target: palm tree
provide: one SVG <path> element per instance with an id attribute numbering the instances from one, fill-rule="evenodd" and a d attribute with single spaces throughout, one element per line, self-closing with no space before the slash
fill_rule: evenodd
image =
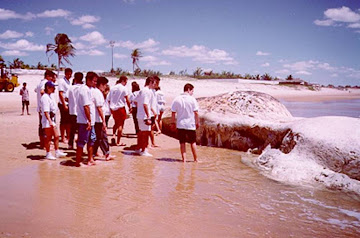
<path id="1" fill-rule="evenodd" d="M 0 54 L 0 67 L 2 67 L 6 66 L 5 62 L 2 56 Z"/>
<path id="2" fill-rule="evenodd" d="M 53 53 L 48 57 L 51 57 L 54 52 L 58 55 L 58 73 L 60 69 L 60 65 L 64 65 L 65 64 L 61 61 L 63 60 L 69 64 L 71 65 L 71 63 L 69 60 L 69 56 L 74 57 L 75 55 L 75 50 L 76 50 L 71 43 L 71 41 L 66 34 L 62 33 L 58 33 L 55 38 L 55 44 L 50 44 L 52 43 L 47 44 L 46 54 L 47 54 L 51 51 L 53 51 Z"/>
<path id="3" fill-rule="evenodd" d="M 13 58 L 13 62 L 9 62 L 10 68 L 16 69 L 18 68 L 22 68 L 24 66 L 24 62 L 18 58 L 14 59 Z"/>
<path id="4" fill-rule="evenodd" d="M 142 57 L 142 53 L 141 53 L 140 49 L 137 48 L 133 50 L 131 54 L 132 61 L 133 65 L 133 71 L 135 74 L 135 67 L 136 65 L 137 69 L 140 69 L 139 65 L 138 67 L 139 58 Z"/>

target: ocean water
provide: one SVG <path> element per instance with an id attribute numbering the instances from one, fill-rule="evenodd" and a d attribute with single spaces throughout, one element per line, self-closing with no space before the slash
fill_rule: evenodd
<path id="1" fill-rule="evenodd" d="M 298 117 L 307 117 L 305 118 L 324 116 L 345 116 L 349 117 L 360 118 L 360 99 L 354 99 L 350 100 L 338 100 L 319 102 L 297 102 L 280 100 L 283 103 L 293 116 Z"/>

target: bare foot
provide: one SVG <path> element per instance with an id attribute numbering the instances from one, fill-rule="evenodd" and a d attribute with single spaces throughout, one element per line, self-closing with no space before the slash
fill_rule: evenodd
<path id="1" fill-rule="evenodd" d="M 106 161 L 112 160 L 117 157 L 114 155 L 108 154 L 105 158 Z"/>
<path id="2" fill-rule="evenodd" d="M 96 165 L 95 161 L 91 160 L 93 161 L 88 161 L 87 165 L 90 166 L 95 166 Z"/>

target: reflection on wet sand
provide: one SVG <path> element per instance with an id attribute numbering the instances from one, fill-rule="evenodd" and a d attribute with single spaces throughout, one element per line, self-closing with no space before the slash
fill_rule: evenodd
<path id="1" fill-rule="evenodd" d="M 106 162 L 98 162 L 97 166 L 85 168 L 77 168 L 60 165 L 59 161 L 39 161 L 31 168 L 26 167 L 0 178 L 0 231 L 1 237 L 10 234 L 15 237 L 23 236 L 40 237 L 168 237 L 251 237 L 255 236 L 282 237 L 316 237 L 327 236 L 330 232 L 336 236 L 358 236 L 360 225 L 360 201 L 336 191 L 290 186 L 269 180 L 254 169 L 246 165 L 242 161 L 251 161 L 252 156 L 241 152 L 215 148 L 199 147 L 200 163 L 180 163 L 178 148 L 153 150 L 154 158 L 117 154 L 117 160 Z"/>

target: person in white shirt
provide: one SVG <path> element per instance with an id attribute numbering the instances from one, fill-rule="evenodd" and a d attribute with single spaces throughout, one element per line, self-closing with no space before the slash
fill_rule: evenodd
<path id="1" fill-rule="evenodd" d="M 29 92 L 27 88 L 26 87 L 27 85 L 25 81 L 23 84 L 23 88 L 20 89 L 20 94 L 22 97 L 22 114 L 20 115 L 24 115 L 24 110 L 26 105 L 27 114 L 30 115 L 29 110 Z"/>
<path id="2" fill-rule="evenodd" d="M 151 89 L 152 94 L 153 92 L 153 97 L 151 103 L 151 121 L 152 125 L 151 129 L 150 138 L 152 146 L 153 147 L 158 147 L 155 143 L 154 131 L 155 129 L 158 133 L 160 131 L 159 126 L 157 121 L 158 115 L 158 106 L 156 94 L 156 88 L 159 87 L 160 79 L 157 75 L 155 75 L 151 77 L 153 77 L 156 83 L 155 87 Z M 146 84 L 145 85 L 146 87 Z"/>
<path id="3" fill-rule="evenodd" d="M 41 98 L 44 93 L 45 87 L 45 83 L 49 81 L 54 81 L 55 79 L 55 74 L 54 72 L 50 70 L 46 70 L 44 74 L 44 79 L 42 79 L 34 90 L 37 95 L 37 110 L 39 117 L 39 123 L 38 132 L 40 143 L 40 147 L 41 149 L 44 148 L 44 141 L 45 143 L 44 136 L 45 136 L 44 133 L 41 122 L 42 121 L 41 106 Z"/>
<path id="4" fill-rule="evenodd" d="M 132 92 L 129 98 L 132 108 L 132 115 L 135 129 L 136 135 L 139 133 L 139 128 L 138 121 L 136 117 L 137 117 L 137 107 L 136 102 L 135 100 L 140 91 L 140 87 L 138 83 L 134 81 L 131 85 L 132 85 Z"/>
<path id="5" fill-rule="evenodd" d="M 74 75 L 73 85 L 70 85 L 65 97 L 67 98 L 70 118 L 70 133 L 68 143 L 68 148 L 73 150 L 74 146 L 74 141 L 75 135 L 77 128 L 77 115 L 76 102 L 78 95 L 79 87 L 83 84 L 82 79 L 83 81 L 83 73 L 77 71 Z"/>
<path id="6" fill-rule="evenodd" d="M 184 87 L 184 93 L 176 97 L 172 103 L 171 109 L 172 113 L 172 121 L 174 125 L 176 121 L 176 127 L 178 131 L 178 137 L 180 144 L 181 157 L 183 162 L 186 162 L 186 148 L 185 143 L 187 142 L 191 144 L 191 148 L 195 163 L 197 161 L 196 140 L 196 130 L 199 126 L 199 121 L 198 112 L 199 108 L 196 99 L 192 96 L 194 91 L 194 85 L 187 83 Z"/>
<path id="7" fill-rule="evenodd" d="M 76 103 L 77 107 L 78 138 L 77 142 L 76 157 L 76 166 L 80 168 L 82 160 L 83 148 L 86 143 L 87 147 L 88 160 L 87 165 L 94 165 L 96 164 L 93 157 L 93 146 L 96 140 L 96 136 L 94 128 L 95 122 L 95 106 L 91 88 L 94 88 L 96 85 L 98 77 L 96 73 L 92 72 L 88 72 L 86 76 L 86 84 L 81 86 L 80 86 Z"/>
<path id="8" fill-rule="evenodd" d="M 61 139 L 60 141 L 65 143 L 67 138 L 68 141 L 70 134 L 70 125 L 71 125 L 69 112 L 68 103 L 65 99 L 65 96 L 70 86 L 70 79 L 72 75 L 73 72 L 71 68 L 66 68 L 64 72 L 65 74 L 64 78 L 61 78 L 58 83 L 59 98 L 59 102 L 58 106 L 60 111 L 60 127 Z M 66 140 L 65 137 L 65 131 L 66 133 Z"/>
<path id="9" fill-rule="evenodd" d="M 139 125 L 138 144 L 138 148 L 139 148 L 138 152 L 143 156 L 152 156 L 146 149 L 148 145 L 148 141 L 151 133 L 151 115 L 152 117 L 151 110 L 154 115 L 155 113 L 151 107 L 154 99 L 154 95 L 152 91 L 150 91 L 156 87 L 156 80 L 152 77 L 148 77 L 146 80 L 145 86 L 139 93 L 136 99 L 137 105 L 137 117 Z"/>
<path id="10" fill-rule="evenodd" d="M 96 109 L 95 112 L 95 125 L 96 141 L 94 145 L 93 154 L 96 155 L 99 147 L 102 151 L 106 161 L 113 159 L 115 156 L 110 155 L 110 149 L 107 137 L 107 129 L 105 117 L 103 110 L 104 102 L 105 102 L 103 93 L 105 90 L 106 86 L 108 82 L 108 79 L 104 77 L 99 77 L 97 81 L 97 83 L 96 88 L 92 88 L 92 91 L 94 99 Z"/>
<path id="11" fill-rule="evenodd" d="M 157 99 L 158 107 L 157 106 L 158 112 L 157 110 L 158 115 L 157 120 L 159 128 L 158 134 L 161 133 L 162 127 L 162 116 L 165 110 L 165 103 L 166 103 L 164 94 L 161 90 L 160 87 L 155 88 L 156 92 L 155 94 Z"/>
<path id="12" fill-rule="evenodd" d="M 128 98 L 129 93 L 126 87 L 125 87 L 127 83 L 128 80 L 126 76 L 121 76 L 116 85 L 110 89 L 109 98 L 108 97 L 109 104 L 115 123 L 113 127 L 113 133 L 114 139 L 113 137 L 112 141 L 115 141 L 116 133 L 117 135 L 116 145 L 119 146 L 125 146 L 125 144 L 120 144 L 120 141 L 125 120 L 127 118 L 127 114 L 125 106 L 127 105 L 129 109 L 130 114 L 132 110 L 130 103 L 129 98 L 129 96 Z"/>
<path id="13" fill-rule="evenodd" d="M 54 160 L 58 157 L 63 157 L 67 154 L 59 150 L 59 134 L 56 125 L 55 120 L 55 116 L 57 109 L 56 103 L 50 95 L 55 91 L 55 85 L 52 81 L 48 81 L 45 85 L 45 92 L 41 98 L 40 102 L 42 118 L 42 127 L 44 130 L 46 136 L 45 139 L 45 144 L 46 154 L 45 158 L 50 160 Z M 55 157 L 51 154 L 50 149 L 50 144 L 52 137 L 54 137 Z"/>
<path id="14" fill-rule="evenodd" d="M 105 101 L 104 102 L 103 109 L 102 107 L 105 117 L 106 125 L 108 128 L 108 122 L 111 116 L 111 112 L 108 99 L 109 91 L 110 93 L 110 88 L 108 84 L 107 84 L 103 93 L 104 99 Z"/>

